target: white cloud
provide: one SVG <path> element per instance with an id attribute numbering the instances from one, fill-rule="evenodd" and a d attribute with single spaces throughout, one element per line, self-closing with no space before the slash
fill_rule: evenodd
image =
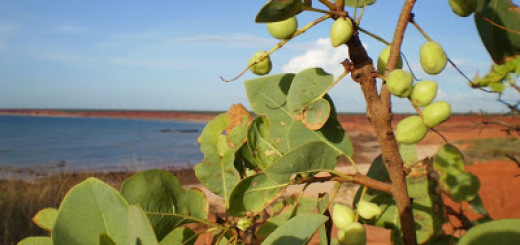
<path id="1" fill-rule="evenodd" d="M 304 54 L 295 57 L 290 60 L 287 64 L 282 67 L 283 72 L 287 72 L 296 73 L 308 68 L 315 67 L 322 67 L 326 71 L 335 75 L 336 76 L 340 75 L 344 70 L 343 66 L 340 63 L 345 60 L 348 56 L 348 51 L 345 46 L 341 46 L 337 48 L 333 48 L 328 38 L 320 38 L 311 46 L 307 50 Z"/>
<path id="2" fill-rule="evenodd" d="M 190 43 L 188 44 L 211 46 L 218 46 L 241 47 L 262 48 L 269 47 L 275 45 L 277 42 L 271 38 L 267 38 L 244 34 L 232 33 L 225 33 L 223 34 L 219 34 L 190 36 L 173 38 L 172 41 L 175 42 Z"/>

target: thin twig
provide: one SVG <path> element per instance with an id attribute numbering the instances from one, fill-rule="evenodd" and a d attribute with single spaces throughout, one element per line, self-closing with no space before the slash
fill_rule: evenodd
<path id="1" fill-rule="evenodd" d="M 491 20 L 485 16 L 483 15 L 479 12 L 475 11 L 476 16 L 478 16 L 482 18 L 482 19 L 495 26 L 508 32 L 514 33 L 516 34 L 520 34 L 520 31 L 516 30 L 513 30 L 499 24 Z"/>
<path id="2" fill-rule="evenodd" d="M 359 26 L 357 26 L 357 29 L 363 33 L 383 43 L 386 45 L 389 45 L 392 44 L 381 37 L 367 30 L 366 30 Z"/>
<path id="3" fill-rule="evenodd" d="M 443 139 L 445 143 L 448 143 L 448 141 L 446 137 L 435 129 L 434 128 L 430 128 L 430 130 L 431 130 L 438 135 Z"/>
<path id="4" fill-rule="evenodd" d="M 288 42 L 296 37 L 300 35 L 317 24 L 331 17 L 331 14 L 327 14 L 317 19 L 300 29 L 296 31 L 293 35 L 293 36 L 288 39 L 281 41 L 264 55 L 259 58 L 258 60 L 249 65 L 238 75 L 235 78 L 228 80 L 220 76 L 221 80 L 225 82 L 231 82 L 236 80 L 246 73 L 251 67 L 255 65 L 259 62 L 263 60 L 271 54 L 276 51 L 282 47 Z"/>
<path id="5" fill-rule="evenodd" d="M 470 84 L 471 82 L 471 87 L 476 88 L 482 91 L 489 93 L 495 93 L 497 92 L 487 90 L 480 87 L 480 85 L 474 83 L 466 74 L 462 72 L 456 64 L 448 57 L 447 59 L 451 66 L 456 69 L 458 73 L 464 77 Z"/>

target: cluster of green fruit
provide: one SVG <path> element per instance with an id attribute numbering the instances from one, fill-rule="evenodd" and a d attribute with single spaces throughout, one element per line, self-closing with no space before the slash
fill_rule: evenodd
<path id="1" fill-rule="evenodd" d="M 447 144 L 439 149 L 434 160 L 434 169 L 440 173 L 440 179 L 441 185 L 444 191 L 447 192 L 451 199 L 457 202 L 466 201 L 471 201 L 478 197 L 478 192 L 480 188 L 480 180 L 473 174 L 464 170 L 464 162 L 462 153 L 458 149 L 458 148 L 450 144 Z"/>
<path id="2" fill-rule="evenodd" d="M 395 131 L 396 139 L 399 143 L 406 144 L 415 144 L 422 140 L 426 135 L 429 129 L 441 124 L 449 118 L 451 114 L 451 108 L 448 102 L 442 101 L 432 102 L 437 95 L 438 87 L 436 81 L 420 81 L 413 85 L 413 75 L 402 69 L 402 58 L 400 57 L 395 69 L 388 74 L 385 78 L 388 91 L 395 96 L 402 98 L 408 98 L 412 105 L 417 108 L 423 107 L 422 111 L 420 116 L 416 115 L 410 116 L 399 122 Z M 440 73 L 445 67 L 447 63 L 447 55 L 438 43 L 431 41 L 424 44 L 420 50 L 420 62 L 423 69 L 426 73 L 434 75 Z M 377 64 L 378 71 L 381 75 L 385 74 L 387 61 L 390 54 L 390 46 L 388 46 L 380 54 Z"/>
<path id="3" fill-rule="evenodd" d="M 330 32 L 330 40 L 333 47 L 337 47 L 349 41 L 352 35 L 354 28 L 350 18 L 340 17 L 333 22 Z M 283 40 L 291 38 L 294 35 L 298 28 L 298 22 L 295 16 L 278 22 L 270 22 L 266 24 L 268 31 L 272 37 Z M 248 64 L 251 68 L 250 69 L 254 74 L 261 75 L 268 74 L 272 68 L 271 60 L 265 51 L 262 50 L 257 52 L 249 59 Z"/>
<path id="4" fill-rule="evenodd" d="M 283 40 L 288 39 L 292 37 L 296 31 L 298 27 L 298 22 L 295 16 L 278 22 L 270 22 L 266 24 L 268 32 L 275 38 Z M 271 71 L 272 67 L 271 61 L 269 57 L 265 51 L 262 50 L 255 53 L 248 61 L 248 65 L 251 66 L 250 70 L 254 73 L 258 75 L 263 75 L 267 74 Z M 261 57 L 265 57 L 262 60 Z"/>
<path id="5" fill-rule="evenodd" d="M 334 225 L 338 228 L 338 232 L 337 237 L 339 244 L 344 245 L 362 245 L 366 244 L 366 232 L 364 226 L 360 223 L 355 220 L 356 215 L 354 210 L 350 207 L 344 204 L 340 203 L 336 203 L 333 208 L 332 218 Z M 371 219 L 381 215 L 382 211 L 380 207 L 373 203 L 361 199 L 357 206 L 357 211 L 359 215 L 365 219 Z"/>

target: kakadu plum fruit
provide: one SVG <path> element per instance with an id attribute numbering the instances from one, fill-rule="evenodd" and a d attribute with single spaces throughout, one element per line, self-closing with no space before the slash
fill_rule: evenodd
<path id="1" fill-rule="evenodd" d="M 423 69 L 426 73 L 434 75 L 440 73 L 445 67 L 447 63 L 447 56 L 440 44 L 436 42 L 431 41 L 426 43 L 421 47 L 420 52 L 420 62 Z"/>
<path id="2" fill-rule="evenodd" d="M 353 27 L 352 22 L 349 18 L 339 17 L 339 18 L 335 20 L 331 28 L 330 33 L 330 40 L 333 47 L 337 47 L 345 43 L 350 40 L 351 37 L 353 32 Z"/>
<path id="3" fill-rule="evenodd" d="M 350 224 L 354 222 L 355 218 L 355 214 L 354 210 L 350 207 L 344 204 L 340 203 L 335 203 L 333 209 L 332 218 L 334 225 L 340 229 L 341 229 L 345 230 Z"/>
<path id="4" fill-rule="evenodd" d="M 390 93 L 394 95 L 402 98 L 406 97 L 410 95 L 412 91 L 413 78 L 412 74 L 401 69 L 394 69 L 386 78 L 386 84 L 388 89 Z"/>
<path id="5" fill-rule="evenodd" d="M 338 230 L 338 240 L 339 244 L 344 245 L 365 245 L 366 243 L 366 233 L 365 229 L 363 225 L 357 222 L 353 223 L 351 223 L 347 228 L 343 230 L 341 229 Z"/>
<path id="6" fill-rule="evenodd" d="M 378 216 L 382 214 L 382 210 L 377 204 L 363 200 L 360 200 L 357 206 L 357 211 L 362 218 L 367 219 L 371 219 Z"/>
<path id="7" fill-rule="evenodd" d="M 298 23 L 296 17 L 292 17 L 278 22 L 271 22 L 266 24 L 268 31 L 272 37 L 279 39 L 287 39 L 291 37 L 296 31 L 298 27 Z"/>
<path id="8" fill-rule="evenodd" d="M 451 115 L 451 108 L 450 104 L 444 101 L 439 101 L 430 104 L 423 109 L 422 114 L 423 120 L 425 125 L 429 128 L 435 127 L 436 126 L 442 123 L 447 120 L 448 120 Z"/>
<path id="9" fill-rule="evenodd" d="M 466 17 L 472 14 L 475 10 L 477 5 L 476 0 L 449 0 L 449 3 L 451 8 L 454 13 L 462 17 Z"/>
<path id="10" fill-rule="evenodd" d="M 390 53 L 390 46 L 388 46 L 384 49 L 383 49 L 379 56 L 377 63 L 377 69 L 380 74 L 383 75 L 385 74 L 386 66 Z M 401 55 L 399 55 L 399 57 L 398 62 L 395 68 L 396 69 L 402 69 L 403 63 Z"/>
<path id="11" fill-rule="evenodd" d="M 438 87 L 437 83 L 433 81 L 423 81 L 419 82 L 413 86 L 412 91 L 409 97 L 409 98 L 411 102 L 414 106 L 423 107 L 431 103 L 437 95 Z"/>
<path id="12" fill-rule="evenodd" d="M 252 72 L 258 75 L 263 75 L 267 74 L 271 71 L 272 67 L 272 64 L 270 59 L 267 55 L 262 61 L 258 61 L 261 57 L 267 54 L 266 53 L 265 51 L 257 51 L 249 60 L 247 65 L 251 65 L 257 61 L 259 62 L 258 63 L 252 66 L 250 69 Z"/>
<path id="13" fill-rule="evenodd" d="M 410 116 L 400 121 L 397 126 L 395 131 L 395 135 L 397 142 L 404 144 L 409 145 L 417 143 L 423 139 L 426 135 L 428 131 L 428 127 L 424 124 L 423 119 L 419 116 Z"/>

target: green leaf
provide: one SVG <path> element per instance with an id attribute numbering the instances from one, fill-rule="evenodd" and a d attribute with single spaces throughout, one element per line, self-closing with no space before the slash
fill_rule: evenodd
<path id="1" fill-rule="evenodd" d="M 259 116 L 251 123 L 250 128 L 248 134 L 248 140 L 247 144 L 251 150 L 254 161 L 260 169 L 264 170 L 281 157 L 281 154 L 278 150 L 270 140 L 269 135 L 269 122 L 265 116 Z"/>
<path id="2" fill-rule="evenodd" d="M 131 205 L 128 210 L 128 217 L 126 234 L 127 238 L 127 244 L 131 244 L 156 245 L 158 244 L 156 236 L 154 231 L 145 213 L 139 206 Z"/>
<path id="3" fill-rule="evenodd" d="M 320 235 L 320 245 L 325 245 L 330 244 L 329 242 L 329 238 L 331 238 L 332 224 L 333 226 L 329 210 L 329 197 L 328 193 L 323 193 L 325 194 L 321 195 L 318 201 L 318 213 L 323 214 L 329 218 L 329 220 L 322 225 L 319 229 Z"/>
<path id="4" fill-rule="evenodd" d="M 90 245 L 99 243 L 99 234 L 104 233 L 109 234 L 117 244 L 126 244 L 126 228 L 128 204 L 118 192 L 112 187 L 95 178 L 89 178 L 72 188 L 63 200 L 58 212 L 55 224 L 52 233 L 52 239 L 54 244 L 63 244 Z"/>
<path id="5" fill-rule="evenodd" d="M 50 231 L 51 231 L 55 223 L 58 211 L 57 209 L 53 208 L 45 208 L 41 210 L 33 217 L 33 222 L 39 227 L 45 230 Z"/>
<path id="6" fill-rule="evenodd" d="M 520 34 L 516 33 L 520 30 L 520 8 L 514 4 L 511 0 L 487 0 L 478 5 L 476 12 L 479 14 L 474 14 L 475 22 L 480 36 L 488 52 L 491 56 L 496 64 L 502 64 L 520 54 Z"/>
<path id="7" fill-rule="evenodd" d="M 308 68 L 295 75 L 287 95 L 287 107 L 290 113 L 294 115 L 299 115 L 308 105 L 317 100 L 322 98 L 326 94 L 333 84 L 334 78 L 332 74 L 327 73 L 321 68 Z"/>
<path id="8" fill-rule="evenodd" d="M 422 166 L 418 164 L 412 169 L 412 173 L 406 178 L 409 195 L 413 200 L 412 206 L 416 222 L 417 241 L 420 245 L 436 235 L 441 231 L 443 220 L 443 213 L 440 195 L 435 188 L 435 182 L 427 176 L 427 166 Z M 381 215 L 373 219 L 368 220 L 362 219 L 364 223 L 374 225 L 393 230 L 394 238 L 399 240 L 401 233 L 397 210 L 392 195 L 387 193 L 372 189 L 368 189 L 366 194 L 364 200 L 375 203 L 383 210 Z M 390 183 L 390 177 L 383 163 L 381 155 L 372 164 L 366 176 L 382 181 Z M 362 189 L 359 189 L 353 203 L 358 203 L 360 198 Z"/>
<path id="9" fill-rule="evenodd" d="M 460 240 L 458 244 L 461 245 L 486 245 L 490 244 L 511 245 L 516 245 L 520 239 L 520 219 L 503 219 L 489 222 L 475 226 L 468 231 Z"/>
<path id="10" fill-rule="evenodd" d="M 325 170 L 333 170 L 337 161 L 337 155 L 335 149 L 324 142 L 311 142 L 283 156 L 276 162 L 264 171 L 268 177 L 278 183 L 284 183 L 288 182 L 293 174 L 305 172 L 317 172 Z"/>
<path id="11" fill-rule="evenodd" d="M 225 114 L 221 114 L 213 119 L 207 124 L 198 140 L 202 151 L 204 155 L 203 161 L 195 166 L 194 170 L 197 177 L 210 191 L 224 198 L 226 207 L 229 205 L 229 196 L 232 190 L 240 180 L 240 174 L 235 167 L 235 153 L 240 150 L 246 139 L 247 133 L 249 116 L 241 113 L 242 108 L 237 110 L 235 105 Z M 239 107 L 243 108 L 240 104 Z"/>
<path id="12" fill-rule="evenodd" d="M 302 214 L 296 216 L 283 224 L 273 232 L 264 240 L 263 245 L 281 245 L 292 244 L 290 245 L 306 244 L 310 239 L 319 227 L 325 223 L 328 219 L 328 217 L 320 214 Z"/>
<path id="13" fill-rule="evenodd" d="M 435 156 L 434 161 L 434 169 L 441 172 L 447 172 L 449 169 L 454 168 L 463 171 L 464 169 L 464 157 L 461 151 L 457 147 L 453 145 L 448 143 L 439 148 Z"/>
<path id="14" fill-rule="evenodd" d="M 233 190 L 230 197 L 230 205 L 228 213 L 235 216 L 243 216 L 248 211 L 255 213 L 262 211 L 263 209 L 281 195 L 281 189 L 286 186 L 282 186 L 270 179 L 263 173 L 248 177 L 242 180 Z"/>
<path id="15" fill-rule="evenodd" d="M 17 243 L 17 245 L 53 245 L 52 240 L 50 237 L 40 236 L 35 236 L 33 237 L 28 237 L 24 239 Z"/>
<path id="16" fill-rule="evenodd" d="M 186 191 L 181 185 L 176 177 L 167 171 L 161 170 L 148 170 L 136 174 L 126 180 L 121 187 L 121 193 L 130 204 L 137 204 L 143 208 L 147 213 L 160 213 L 165 215 L 149 214 L 148 216 L 159 240 L 160 240 L 174 228 L 187 221 L 184 219 L 169 215 L 174 213 L 197 217 L 203 219 L 207 218 L 207 208 L 208 204 L 204 196 L 192 198 L 191 190 Z M 198 205 L 203 207 L 192 207 L 189 205 Z"/>
<path id="17" fill-rule="evenodd" d="M 159 244 L 162 245 L 194 245 L 198 237 L 199 236 L 195 234 L 195 232 L 188 228 L 182 227 L 178 227 L 172 231 L 163 238 Z"/>
<path id="18" fill-rule="evenodd" d="M 287 153 L 310 142 L 318 141 L 322 141 L 327 143 L 337 151 L 336 155 L 342 154 L 352 156 L 353 150 L 351 142 L 348 136 L 337 119 L 333 103 L 327 95 L 322 97 L 328 100 L 331 110 L 329 118 L 323 127 L 319 130 L 313 130 L 306 128 L 302 121 L 294 119 L 287 106 L 287 95 L 292 85 L 291 84 L 295 75 L 293 74 L 279 74 L 246 81 L 245 85 L 249 101 L 254 112 L 260 116 L 266 116 L 269 122 L 269 137 L 275 148 L 283 154 Z"/>
<path id="19" fill-rule="evenodd" d="M 281 21 L 287 19 L 296 15 L 302 11 L 302 4 L 301 0 L 271 0 L 265 5 L 263 7 L 257 15 L 255 21 L 260 23 L 265 22 L 276 22 Z"/>
<path id="20" fill-rule="evenodd" d="M 405 144 L 401 144 L 400 147 L 399 151 L 402 158 L 406 167 L 410 167 L 414 164 L 415 164 L 417 160 L 417 156 L 416 145 L 414 144 L 409 145 Z"/>
<path id="21" fill-rule="evenodd" d="M 312 130 L 317 130 L 323 127 L 329 117 L 330 113 L 330 103 L 325 99 L 321 98 L 309 104 L 304 110 L 303 113 L 303 124 L 308 128 Z"/>
<path id="22" fill-rule="evenodd" d="M 377 1 L 375 0 L 345 0 L 345 5 L 348 6 L 353 7 L 357 7 L 359 8 L 364 6 L 364 4 L 371 5 L 375 3 Z M 356 4 L 357 2 L 357 6 Z"/>
<path id="23" fill-rule="evenodd" d="M 493 82 L 495 83 L 491 83 L 488 85 L 491 90 L 495 92 L 502 93 L 505 89 L 505 85 L 501 82 Z"/>
<path id="24" fill-rule="evenodd" d="M 480 195 L 477 196 L 477 197 L 472 200 L 468 202 L 471 206 L 473 210 L 477 213 L 490 218 L 490 216 L 488 212 L 485 208 L 482 202 Z"/>

